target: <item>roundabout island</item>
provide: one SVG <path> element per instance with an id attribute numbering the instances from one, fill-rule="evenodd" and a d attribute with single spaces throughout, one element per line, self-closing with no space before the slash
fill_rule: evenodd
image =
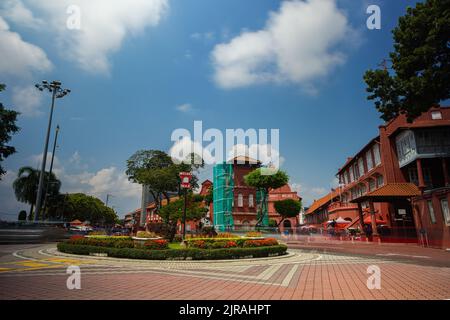
<path id="1" fill-rule="evenodd" d="M 73 236 L 68 241 L 57 243 L 57 248 L 59 252 L 79 255 L 100 256 L 119 258 L 150 260 L 220 260 L 243 259 L 265 258 L 286 255 L 287 251 L 287 246 L 279 243 L 276 239 L 263 237 L 262 234 L 252 234 L 242 237 L 227 233 L 219 234 L 214 237 L 194 237 L 186 239 L 180 243 L 176 242 L 170 242 L 164 239 L 155 237 L 155 234 L 144 234 L 139 237 L 117 236 L 107 236 L 101 235 L 95 236 Z"/>

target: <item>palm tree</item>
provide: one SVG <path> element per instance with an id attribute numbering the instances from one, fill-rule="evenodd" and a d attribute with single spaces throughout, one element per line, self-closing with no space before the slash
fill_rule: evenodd
<path id="1" fill-rule="evenodd" d="M 39 180 L 40 171 L 28 166 L 26 166 L 19 169 L 17 177 L 13 184 L 15 195 L 18 201 L 30 204 L 29 220 L 31 218 L 33 211 L 34 205 L 36 202 L 37 192 Z M 44 190 L 43 197 L 44 198 L 46 189 L 49 195 L 55 195 L 59 194 L 59 190 L 61 186 L 61 183 L 52 172 L 51 176 L 48 172 L 45 172 L 44 181 L 47 181 L 47 186 Z"/>

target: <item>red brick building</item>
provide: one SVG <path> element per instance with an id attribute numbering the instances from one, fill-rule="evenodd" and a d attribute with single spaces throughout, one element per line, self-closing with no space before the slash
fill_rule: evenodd
<path id="1" fill-rule="evenodd" d="M 256 189 L 247 185 L 244 178 L 248 174 L 261 166 L 260 162 L 249 157 L 239 156 L 229 162 L 230 168 L 228 173 L 220 172 L 214 173 L 219 176 L 223 183 L 225 178 L 230 180 L 226 193 L 223 191 L 224 187 L 218 186 L 215 192 L 215 196 L 219 199 L 223 198 L 230 199 L 225 201 L 221 200 L 215 201 L 216 209 L 219 208 L 218 212 L 214 212 L 215 208 L 213 204 L 210 207 L 210 219 L 219 230 L 223 222 L 219 222 L 222 217 L 217 213 L 220 212 L 231 215 L 232 220 L 227 220 L 228 222 L 232 221 L 232 226 L 234 230 L 248 230 L 252 229 L 256 226 L 258 214 L 257 193 Z M 290 198 L 298 200 L 302 199 L 297 194 L 290 189 L 289 184 L 278 189 L 269 191 L 268 200 L 268 218 L 280 222 L 281 216 L 277 214 L 274 208 L 274 202 Z M 285 228 L 295 227 L 298 223 L 298 218 L 290 218 L 280 226 L 281 230 Z M 211 184 L 209 180 L 202 186 L 202 190 Z M 223 205 L 226 201 L 226 211 Z M 218 188 L 222 192 L 216 192 Z M 215 179 L 219 182 L 219 177 Z M 214 220 L 216 216 L 217 221 Z"/>
<path id="2" fill-rule="evenodd" d="M 269 191 L 268 202 L 268 209 L 269 219 L 275 220 L 278 224 L 282 218 L 276 211 L 274 206 L 274 202 L 288 199 L 301 200 L 301 197 L 298 196 L 297 192 L 291 190 L 290 185 L 286 185 L 277 189 L 272 189 Z M 298 215 L 297 217 L 285 219 L 280 226 L 280 230 L 282 231 L 287 228 L 287 229 L 297 227 L 299 224 Z"/>
<path id="3" fill-rule="evenodd" d="M 435 247 L 450 247 L 450 213 L 448 204 L 450 197 L 449 161 L 450 157 L 450 107 L 431 108 L 409 124 L 403 114 L 379 127 L 379 136 L 375 137 L 339 169 L 337 175 L 342 186 L 337 194 L 327 196 L 311 206 L 306 214 L 307 220 L 311 222 L 342 217 L 352 221 L 350 227 L 359 225 L 362 229 L 364 223 L 371 223 L 374 237 L 378 237 L 377 225 L 384 224 L 390 228 L 392 233 L 383 237 L 403 241 L 411 241 Z"/>

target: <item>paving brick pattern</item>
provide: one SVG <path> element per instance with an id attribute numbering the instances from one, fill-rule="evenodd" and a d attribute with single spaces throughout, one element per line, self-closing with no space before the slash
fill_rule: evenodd
<path id="1" fill-rule="evenodd" d="M 242 260 L 222 262 L 172 261 L 137 261 L 58 254 L 52 245 L 15 250 L 16 260 L 4 255 L 0 260 L 0 299 L 176 299 L 191 299 L 195 300 L 218 299 L 229 300 L 264 299 L 318 299 L 358 300 L 367 299 L 450 299 L 450 267 L 422 265 L 402 262 L 386 257 L 371 258 L 345 254 L 336 254 L 302 250 L 290 249 L 290 255 L 283 258 Z M 69 290 L 66 286 L 67 277 L 66 270 L 68 265 L 79 265 L 81 269 L 81 290 Z M 369 276 L 366 269 L 372 265 L 377 265 L 381 270 L 381 289 L 368 289 L 366 284 Z"/>

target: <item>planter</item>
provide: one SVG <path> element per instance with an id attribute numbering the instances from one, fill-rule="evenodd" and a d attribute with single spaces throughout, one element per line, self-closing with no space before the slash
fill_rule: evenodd
<path id="1" fill-rule="evenodd" d="M 151 240 L 159 240 L 163 239 L 162 237 L 146 238 L 132 237 L 132 239 L 136 245 L 142 246 L 144 245 L 146 241 Z"/>

